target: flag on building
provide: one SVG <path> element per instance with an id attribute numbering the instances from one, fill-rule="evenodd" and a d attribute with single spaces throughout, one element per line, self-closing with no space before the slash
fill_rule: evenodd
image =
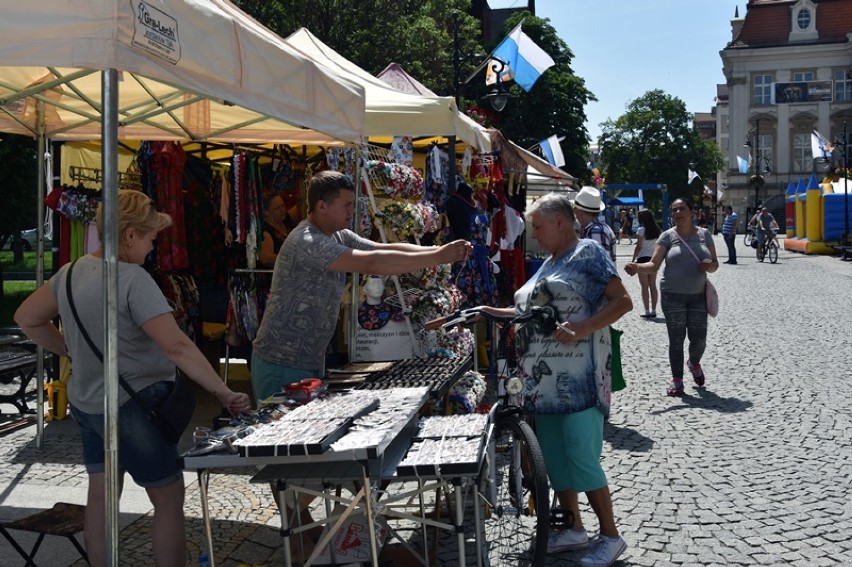
<path id="1" fill-rule="evenodd" d="M 812 158 L 815 160 L 820 159 L 827 160 L 831 160 L 831 155 L 833 151 L 833 145 L 823 136 L 818 131 L 814 130 L 811 135 Z"/>
<path id="2" fill-rule="evenodd" d="M 749 164 L 749 160 L 739 156 L 737 156 L 738 167 L 739 173 L 744 174 L 748 173 Z"/>
<path id="3" fill-rule="evenodd" d="M 700 176 L 695 171 L 690 168 L 688 168 L 688 184 L 691 184 L 696 178 L 700 178 Z"/>
<path id="4" fill-rule="evenodd" d="M 521 29 L 520 23 L 498 46 L 491 55 L 506 63 L 514 75 L 515 82 L 526 91 L 530 90 L 539 77 L 549 68 L 555 64 L 554 60 L 542 49 L 531 40 Z M 489 61 L 489 70 L 492 65 Z"/>
<path id="5" fill-rule="evenodd" d="M 565 165 L 565 159 L 557 136 L 553 135 L 545 140 L 541 141 L 539 145 L 544 155 L 550 164 L 556 167 L 561 167 Z"/>

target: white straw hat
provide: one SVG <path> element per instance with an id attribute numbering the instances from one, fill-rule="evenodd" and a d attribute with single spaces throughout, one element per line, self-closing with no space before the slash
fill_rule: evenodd
<path id="1" fill-rule="evenodd" d="M 596 188 L 589 186 L 584 186 L 576 196 L 574 202 L 574 207 L 587 212 L 593 213 L 597 213 L 605 209 L 605 205 L 602 203 L 600 191 Z"/>

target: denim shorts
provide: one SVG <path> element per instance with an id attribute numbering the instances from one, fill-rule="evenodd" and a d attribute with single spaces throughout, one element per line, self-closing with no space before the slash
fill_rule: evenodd
<path id="1" fill-rule="evenodd" d="M 139 487 L 154 488 L 170 484 L 183 477 L 177 463 L 178 457 L 177 445 L 167 443 L 158 429 L 147 418 L 144 411 L 136 401 L 129 400 L 119 407 L 118 424 L 119 428 L 118 449 L 118 459 L 120 470 L 128 472 Z M 83 454 L 87 472 L 91 474 L 105 472 L 104 439 L 104 414 L 92 414 L 83 412 L 72 406 L 71 412 L 80 428 L 83 450 Z M 171 382 L 163 380 L 136 392 L 142 403 L 149 407 L 154 407 L 167 397 L 173 387 Z"/>
<path id="2" fill-rule="evenodd" d="M 596 406 L 576 413 L 560 415 L 536 414 L 535 421 L 537 434 L 553 489 L 558 492 L 569 490 L 577 492 L 588 492 L 608 485 L 607 479 L 600 463 L 603 441 L 603 415 Z"/>
<path id="3" fill-rule="evenodd" d="M 253 353 L 252 357 L 251 378 L 253 395 L 259 403 L 276 393 L 281 391 L 287 385 L 309 378 L 323 378 L 322 370 L 306 370 L 294 368 L 268 361 Z"/>

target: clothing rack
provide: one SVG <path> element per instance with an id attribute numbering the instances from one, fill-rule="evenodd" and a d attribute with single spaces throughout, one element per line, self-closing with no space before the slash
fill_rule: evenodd
<path id="1" fill-rule="evenodd" d="M 71 180 L 81 182 L 93 182 L 98 184 L 102 184 L 103 178 L 102 171 L 99 169 L 73 165 L 69 167 L 69 175 Z M 137 173 L 118 172 L 118 178 L 119 186 L 142 186 L 142 175 Z"/>

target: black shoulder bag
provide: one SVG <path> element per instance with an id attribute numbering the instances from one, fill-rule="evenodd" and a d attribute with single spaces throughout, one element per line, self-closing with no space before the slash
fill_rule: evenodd
<path id="1" fill-rule="evenodd" d="M 119 384 L 127 391 L 133 402 L 137 403 L 145 412 L 146 416 L 159 430 L 167 442 L 171 444 L 176 444 L 191 420 L 195 407 L 195 399 L 193 391 L 187 381 L 180 372 L 176 372 L 173 388 L 169 395 L 158 408 L 149 408 L 144 405 L 137 394 L 119 374 Z M 101 352 L 96 346 L 81 323 L 72 295 L 71 278 L 76 259 L 69 267 L 66 277 L 66 293 L 72 313 L 80 333 L 97 358 L 103 363 L 103 356 Z"/>

